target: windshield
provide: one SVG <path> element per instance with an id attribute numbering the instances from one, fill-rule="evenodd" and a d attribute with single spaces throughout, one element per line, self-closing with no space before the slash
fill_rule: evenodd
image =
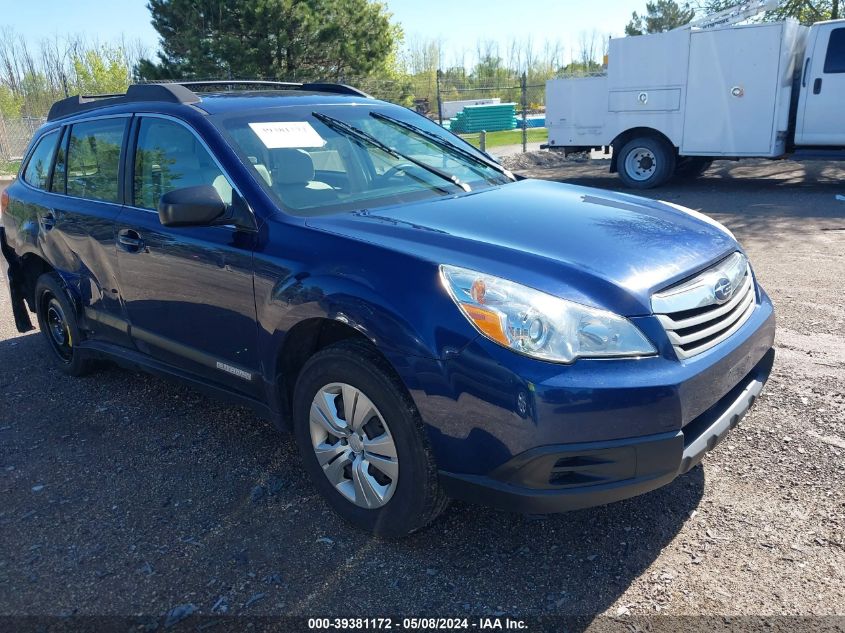
<path id="1" fill-rule="evenodd" d="M 304 216 L 390 205 L 422 199 L 459 194 L 511 182 L 512 177 L 498 165 L 427 119 L 398 107 L 320 106 L 318 113 L 298 108 L 282 107 L 235 115 L 217 115 L 211 118 L 269 193 L 287 212 Z"/>

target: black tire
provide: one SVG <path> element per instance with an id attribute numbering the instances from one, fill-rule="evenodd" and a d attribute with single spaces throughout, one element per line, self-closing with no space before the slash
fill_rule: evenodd
<path id="1" fill-rule="evenodd" d="M 380 355 L 366 345 L 358 342 L 345 341 L 318 352 L 304 366 L 297 381 L 293 398 L 294 430 L 296 440 L 305 468 L 319 492 L 339 515 L 355 526 L 383 537 L 402 537 L 424 527 L 436 518 L 446 507 L 448 500 L 439 488 L 436 467 L 419 414 L 402 384 Z M 343 495 L 331 482 L 318 461 L 312 441 L 310 419 L 311 406 L 318 391 L 333 383 L 344 383 L 358 389 L 373 403 L 384 420 L 395 445 L 399 473 L 394 490 L 384 505 L 374 509 L 361 507 Z"/>
<path id="2" fill-rule="evenodd" d="M 675 170 L 675 177 L 684 180 L 691 180 L 700 177 L 713 163 L 713 159 L 698 157 L 689 157 L 680 159 L 677 163 Z"/>
<path id="3" fill-rule="evenodd" d="M 90 372 L 93 368 L 92 360 L 76 347 L 83 340 L 73 305 L 69 299 L 62 279 L 54 272 L 42 274 L 37 280 L 35 291 L 36 310 L 40 328 L 50 350 L 50 356 L 58 369 L 71 376 L 82 376 Z"/>
<path id="4" fill-rule="evenodd" d="M 656 137 L 638 137 L 627 142 L 620 148 L 617 158 L 617 170 L 620 178 L 627 187 L 635 189 L 647 189 L 657 187 L 664 183 L 675 173 L 675 151 L 667 142 Z"/>

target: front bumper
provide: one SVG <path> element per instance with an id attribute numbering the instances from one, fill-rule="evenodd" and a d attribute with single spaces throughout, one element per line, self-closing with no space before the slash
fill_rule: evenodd
<path id="1" fill-rule="evenodd" d="M 740 383 L 715 404 L 679 431 L 619 440 L 538 447 L 516 456 L 486 476 L 441 472 L 440 479 L 445 492 L 452 497 L 519 512 L 535 514 L 552 513 L 605 504 L 645 493 L 667 484 L 692 468 L 736 426 L 758 397 L 771 372 L 775 354 L 772 347 Z"/>

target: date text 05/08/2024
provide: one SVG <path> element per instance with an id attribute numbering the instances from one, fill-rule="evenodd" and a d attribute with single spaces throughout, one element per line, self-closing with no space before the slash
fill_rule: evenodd
<path id="1" fill-rule="evenodd" d="M 523 620 L 506 617 L 454 618 L 441 618 L 431 617 L 394 619 L 373 617 L 369 618 L 308 618 L 308 629 L 317 631 L 328 630 L 455 630 L 527 630 L 527 625 Z"/>

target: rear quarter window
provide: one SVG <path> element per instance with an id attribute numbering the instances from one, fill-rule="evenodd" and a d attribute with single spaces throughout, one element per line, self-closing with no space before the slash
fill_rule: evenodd
<path id="1" fill-rule="evenodd" d="M 59 136 L 58 131 L 52 131 L 41 138 L 37 143 L 28 161 L 22 177 L 25 182 L 33 187 L 40 189 L 47 189 L 53 157 Z"/>

